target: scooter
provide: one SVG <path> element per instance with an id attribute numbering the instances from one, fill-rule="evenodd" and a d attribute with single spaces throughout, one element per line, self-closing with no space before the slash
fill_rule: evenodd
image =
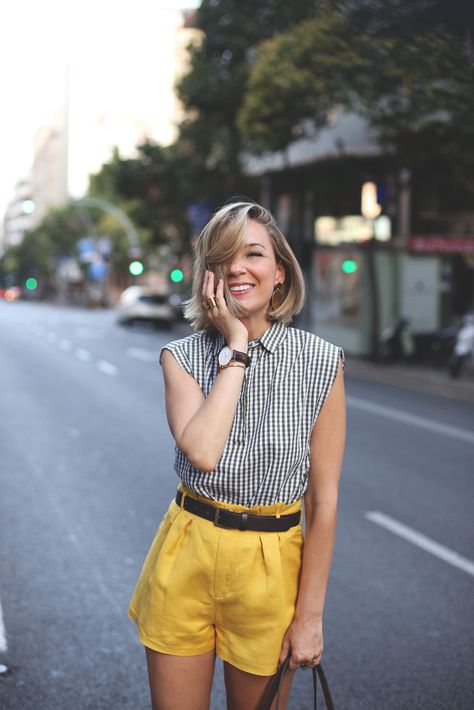
<path id="1" fill-rule="evenodd" d="M 470 358 L 472 359 L 474 354 L 474 313 L 467 313 L 463 319 L 463 324 L 457 334 L 453 351 L 449 363 L 449 372 L 452 378 L 458 378 L 461 374 L 467 363 Z"/>

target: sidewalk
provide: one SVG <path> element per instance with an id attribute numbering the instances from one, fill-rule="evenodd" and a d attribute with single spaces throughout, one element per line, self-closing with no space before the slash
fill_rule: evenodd
<path id="1" fill-rule="evenodd" d="M 451 379 L 447 368 L 435 367 L 421 363 L 375 364 L 347 353 L 345 374 L 350 377 L 377 382 L 415 391 L 467 401 L 474 403 L 474 372 L 471 365 L 458 379 Z"/>

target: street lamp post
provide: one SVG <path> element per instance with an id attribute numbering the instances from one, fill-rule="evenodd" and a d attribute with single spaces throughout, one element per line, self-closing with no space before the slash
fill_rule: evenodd
<path id="1" fill-rule="evenodd" d="M 376 244 L 374 222 L 381 212 L 381 207 L 377 201 L 377 195 L 376 184 L 372 182 L 367 182 L 362 185 L 361 202 L 361 213 L 367 219 L 370 230 L 370 236 L 367 247 L 367 259 L 368 277 L 370 300 L 370 327 L 369 331 L 370 357 L 372 361 L 377 362 L 379 355 L 379 324 L 380 320 L 379 309 L 379 294 L 377 278 L 375 255 L 376 251 Z"/>

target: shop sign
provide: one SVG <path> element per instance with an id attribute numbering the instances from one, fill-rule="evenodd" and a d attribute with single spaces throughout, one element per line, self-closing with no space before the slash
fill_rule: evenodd
<path id="1" fill-rule="evenodd" d="M 411 237 L 408 241 L 408 250 L 414 253 L 437 253 L 460 254 L 474 254 L 474 238 L 462 237 L 426 236 L 419 235 Z"/>
<path id="2" fill-rule="evenodd" d="M 345 243 L 362 243 L 367 241 L 374 237 L 379 241 L 388 241 L 391 236 L 391 221 L 386 215 L 382 215 L 376 219 L 370 220 L 360 215 L 350 215 L 338 218 L 331 216 L 323 216 L 319 217 L 315 220 L 314 231 L 314 237 L 316 242 L 321 245 L 334 246 Z"/>

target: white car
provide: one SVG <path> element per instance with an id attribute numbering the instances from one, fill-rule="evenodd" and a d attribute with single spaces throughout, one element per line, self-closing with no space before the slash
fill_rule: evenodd
<path id="1" fill-rule="evenodd" d="M 164 325 L 171 325 L 175 319 L 175 311 L 169 300 L 169 295 L 151 288 L 143 286 L 131 286 L 122 293 L 116 306 L 118 313 L 118 322 L 123 325 L 129 325 L 135 322 L 144 321 L 150 321 Z"/>

